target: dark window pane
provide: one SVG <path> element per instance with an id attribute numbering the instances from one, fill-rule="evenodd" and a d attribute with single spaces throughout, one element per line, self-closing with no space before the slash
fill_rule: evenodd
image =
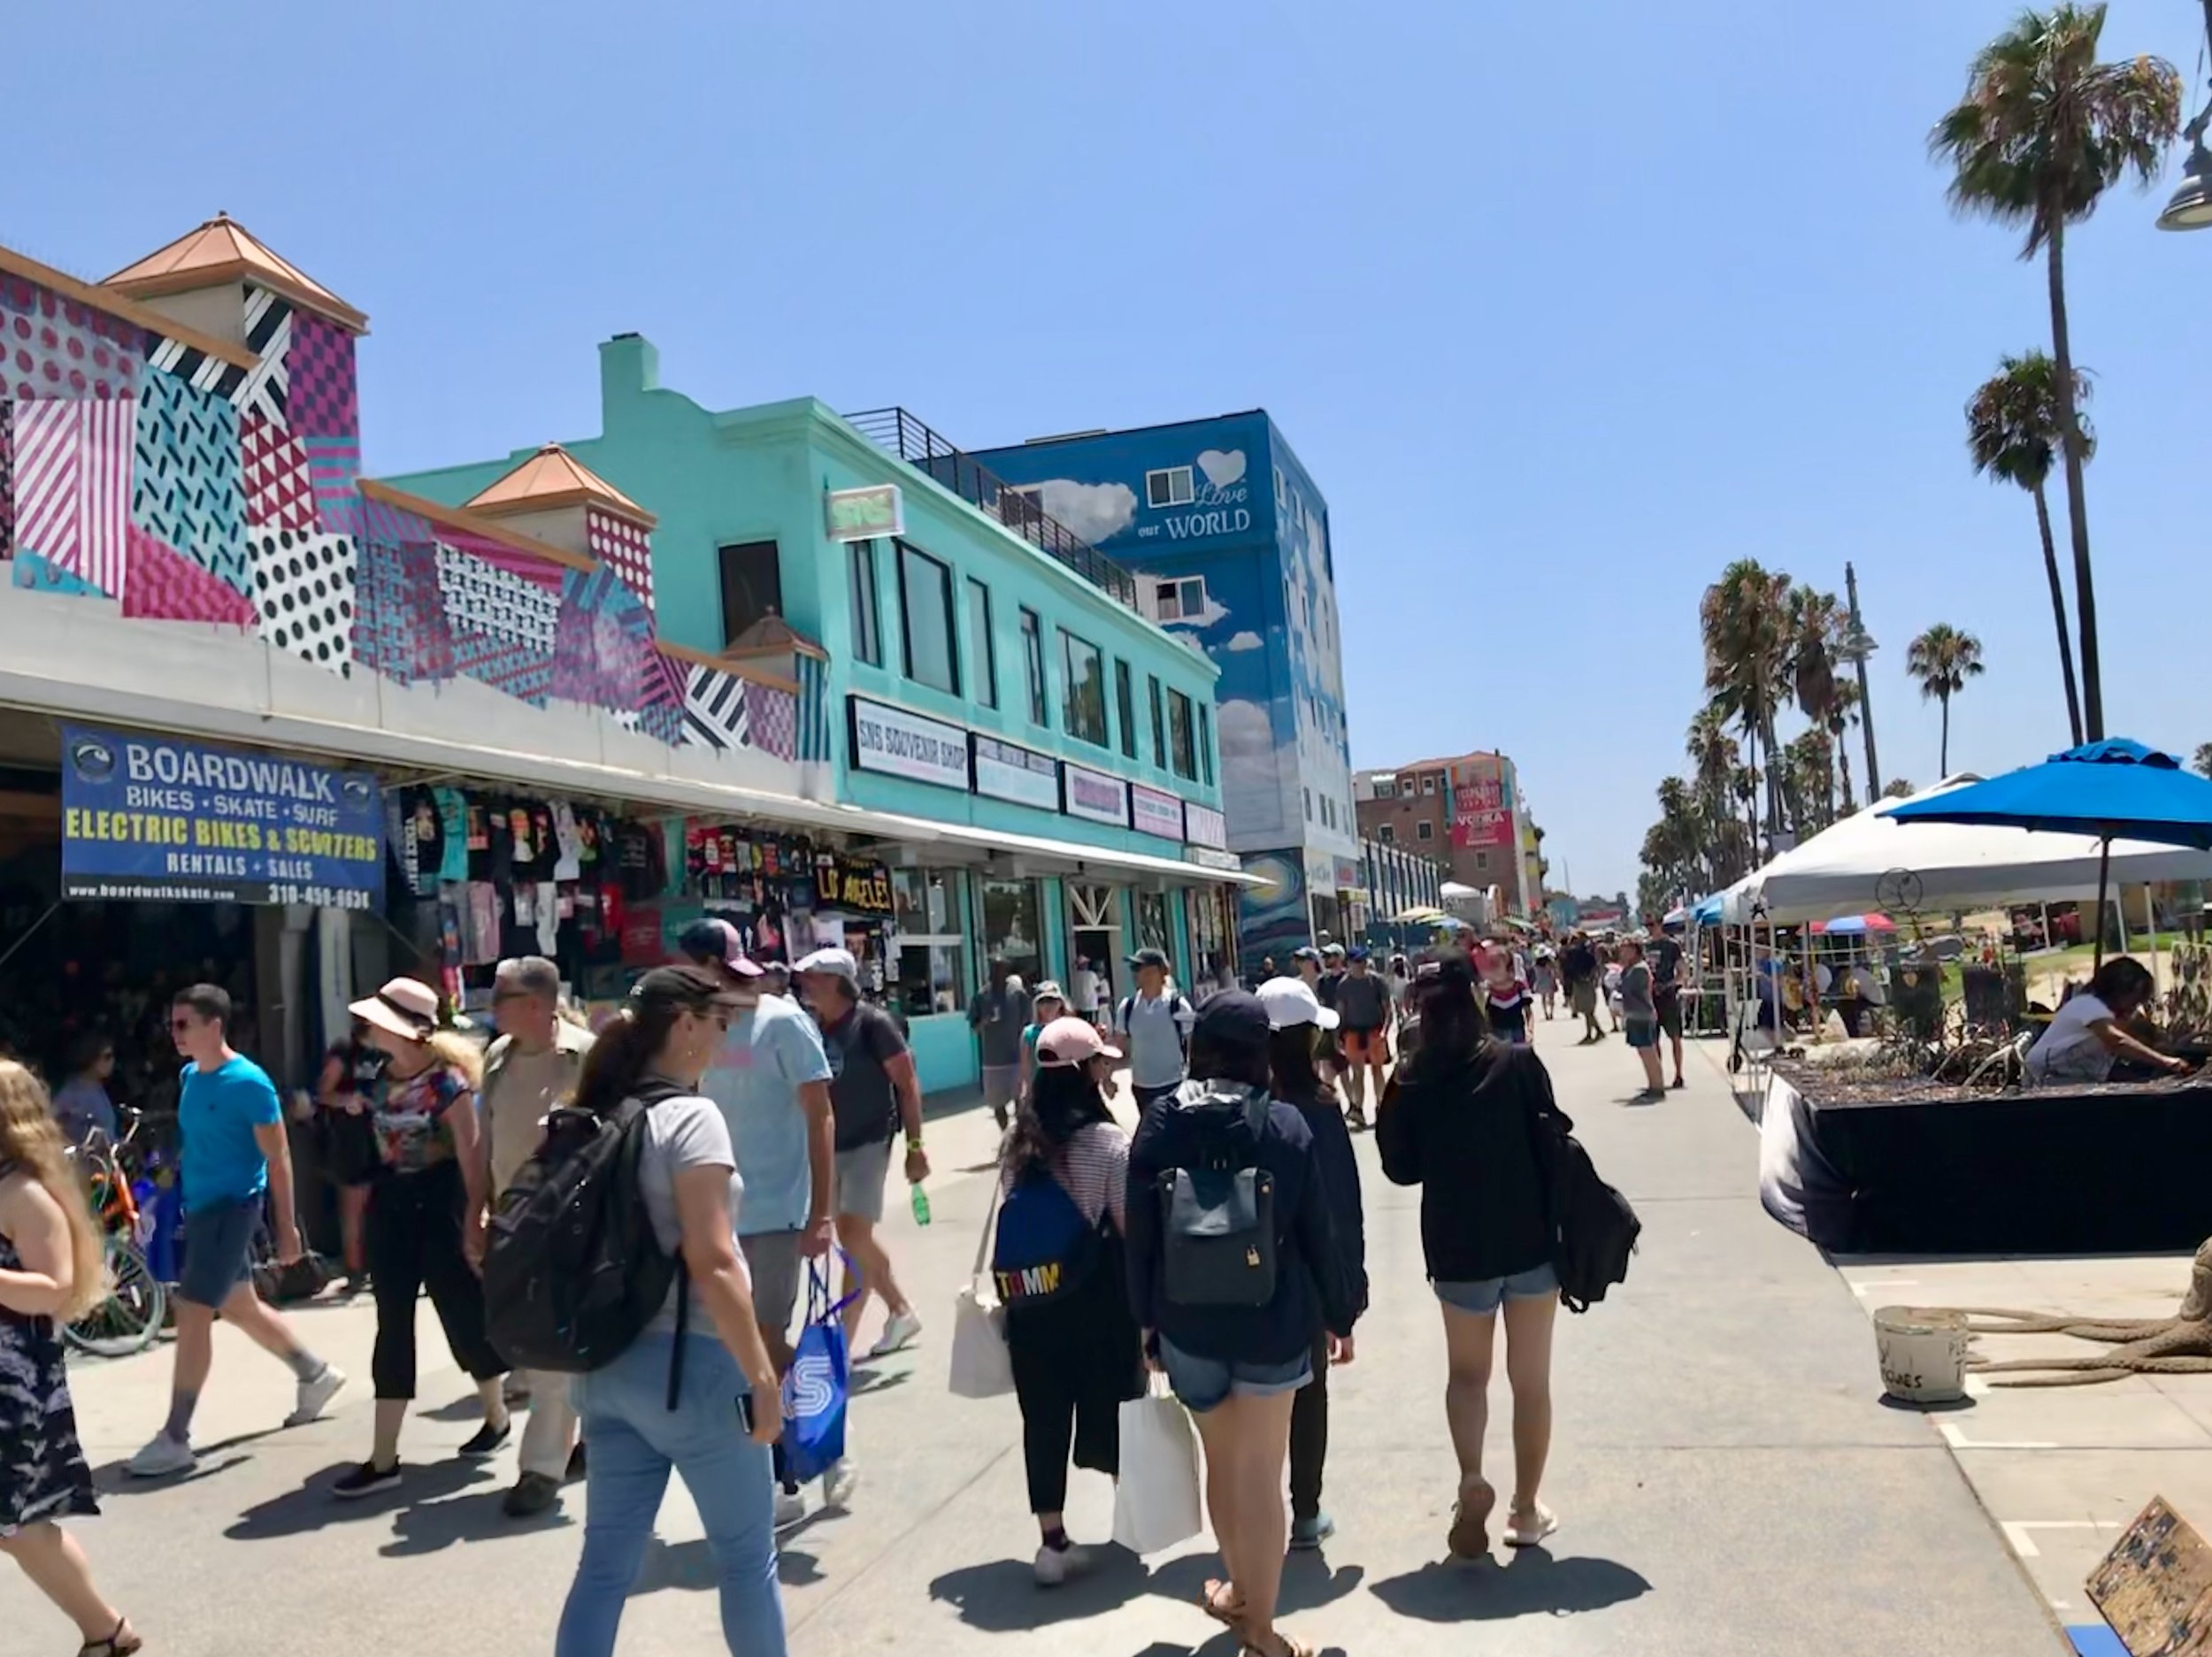
<path id="1" fill-rule="evenodd" d="M 1030 718 L 1035 725 L 1047 725 L 1050 723 L 1041 618 L 1035 611 L 1024 608 L 1019 611 L 1030 709 Z"/>
<path id="2" fill-rule="evenodd" d="M 1171 756 L 1171 768 L 1178 776 L 1194 779 L 1197 777 L 1194 747 L 1194 706 L 1191 698 L 1179 691 L 1170 691 L 1168 701 L 1168 718 Z"/>
<path id="3" fill-rule="evenodd" d="M 780 579 L 777 541 L 769 541 L 721 546 L 718 552 L 725 645 L 733 642 L 764 617 L 781 614 Z"/>
<path id="4" fill-rule="evenodd" d="M 881 665 L 882 659 L 874 541 L 865 541 L 849 543 L 849 573 L 852 596 L 852 625 L 856 659 L 870 665 Z"/>
<path id="5" fill-rule="evenodd" d="M 1206 705 L 1200 703 L 1197 709 L 1198 732 L 1198 752 L 1202 779 L 1210 787 L 1214 782 L 1214 770 L 1210 711 Z"/>
<path id="6" fill-rule="evenodd" d="M 1084 740 L 1103 747 L 1108 741 L 1103 659 L 1096 647 L 1063 629 L 1061 633 L 1066 682 L 1066 716 L 1069 733 Z"/>
<path id="7" fill-rule="evenodd" d="M 1122 752 L 1128 757 L 1136 758 L 1138 751 L 1133 671 L 1128 662 L 1118 660 L 1116 665 L 1117 697 Z"/>
<path id="8" fill-rule="evenodd" d="M 951 573 L 947 565 L 901 541 L 899 564 L 906 677 L 918 683 L 956 695 L 959 688 L 952 614 Z"/>
<path id="9" fill-rule="evenodd" d="M 1164 769 L 1168 763 L 1162 685 L 1156 676 L 1152 676 L 1148 681 L 1153 740 L 1153 763 Z"/>
<path id="10" fill-rule="evenodd" d="M 992 610 L 989 589 L 980 581 L 971 579 L 967 584 L 968 614 L 976 700 L 984 706 L 996 709 L 999 701 L 995 661 L 995 650 L 992 630 Z"/>

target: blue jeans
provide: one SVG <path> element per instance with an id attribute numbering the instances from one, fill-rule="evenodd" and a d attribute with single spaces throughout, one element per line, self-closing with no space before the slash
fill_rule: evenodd
<path id="1" fill-rule="evenodd" d="M 749 1439 L 735 1401 L 749 1390 L 734 1361 L 718 1339 L 687 1335 L 680 1403 L 673 1412 L 665 1408 L 668 1369 L 675 1336 L 664 1332 L 643 1336 L 610 1366 L 579 1378 L 575 1391 L 584 1436 L 589 1446 L 585 1531 L 581 1557 L 559 1624 L 554 1657 L 611 1657 L 625 1603 L 639 1573 L 672 1467 L 680 1473 L 700 1514 L 718 1569 L 723 1634 L 729 1651 L 748 1657 L 787 1657 L 773 1528 L 772 1449 Z"/>

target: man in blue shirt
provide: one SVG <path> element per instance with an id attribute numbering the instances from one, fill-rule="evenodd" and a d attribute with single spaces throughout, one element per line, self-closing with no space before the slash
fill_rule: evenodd
<path id="1" fill-rule="evenodd" d="M 188 1440 L 191 1418 L 212 1364 L 212 1325 L 219 1314 L 292 1369 L 297 1383 L 296 1408 L 284 1424 L 301 1425 L 318 1417 L 347 1377 L 300 1345 L 287 1322 L 258 1300 L 250 1277 L 252 1245 L 266 1205 L 273 1206 L 277 1259 L 291 1264 L 303 1254 L 295 1214 L 291 1162 L 278 1096 L 267 1073 L 227 1044 L 231 1000 L 221 987 L 203 983 L 180 992 L 172 1006 L 171 1030 L 177 1050 L 186 1060 L 179 1109 L 185 1259 L 176 1299 L 176 1343 L 171 1407 L 165 1426 L 127 1465 L 133 1477 L 151 1477 L 189 1471 L 197 1460 Z"/>

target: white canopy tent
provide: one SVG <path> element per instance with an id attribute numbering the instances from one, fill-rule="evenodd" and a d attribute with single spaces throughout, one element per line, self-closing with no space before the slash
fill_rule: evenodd
<path id="1" fill-rule="evenodd" d="M 2000 826 L 1896 822 L 1888 815 L 1902 801 L 1884 801 L 1843 820 L 1770 862 L 1727 894 L 1727 919 L 1742 919 L 1755 904 L 1770 924 L 1787 925 L 1870 910 L 1908 908 L 1924 913 L 1938 913 L 2036 901 L 2093 900 L 2098 893 L 2101 844 L 2096 839 Z M 2111 884 L 2172 880 L 2212 880 L 2212 853 L 2117 839 L 2110 844 Z M 1883 891 L 1883 878 L 1895 871 L 1914 876 L 1909 905 L 1898 903 Z M 1962 773 L 1911 797 L 1930 799 L 1981 779 Z"/>

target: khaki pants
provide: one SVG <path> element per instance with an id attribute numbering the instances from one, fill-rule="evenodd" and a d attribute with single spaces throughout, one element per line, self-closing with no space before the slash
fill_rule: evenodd
<path id="1" fill-rule="evenodd" d="M 577 1418 L 572 1398 L 572 1376 L 551 1371 L 518 1370 L 515 1378 L 529 1386 L 530 1400 L 519 1450 L 520 1472 L 539 1474 L 558 1482 L 564 1478 L 576 1439 Z"/>

